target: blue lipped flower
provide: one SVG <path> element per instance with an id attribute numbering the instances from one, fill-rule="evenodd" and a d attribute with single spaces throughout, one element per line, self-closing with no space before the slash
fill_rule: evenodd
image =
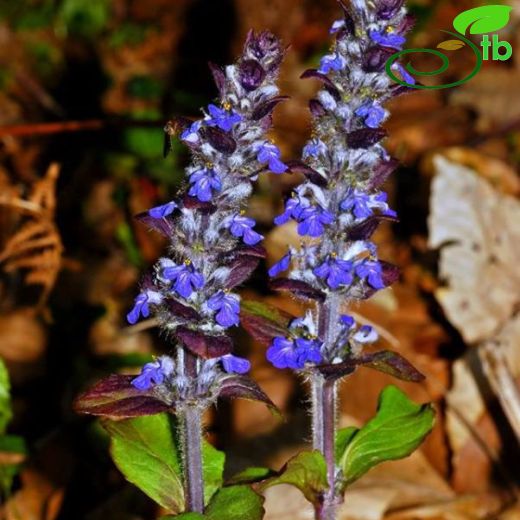
<path id="1" fill-rule="evenodd" d="M 373 196 L 373 200 L 377 207 L 382 211 L 384 215 L 392 217 L 396 217 L 397 213 L 388 206 L 387 202 L 388 198 L 388 194 L 383 191 Z"/>
<path id="2" fill-rule="evenodd" d="M 174 361 L 170 358 L 166 356 L 162 356 L 155 361 L 146 364 L 142 367 L 140 375 L 133 379 L 131 383 L 135 388 L 141 391 L 147 391 L 155 385 L 162 384 L 166 378 L 173 374 L 175 366 Z"/>
<path id="3" fill-rule="evenodd" d="M 392 67 L 393 70 L 397 70 L 401 76 L 402 80 L 408 84 L 411 85 L 415 85 L 416 81 L 414 77 L 410 75 L 406 69 L 402 65 L 398 63 L 394 63 Z"/>
<path id="4" fill-rule="evenodd" d="M 254 219 L 246 217 L 240 214 L 237 214 L 231 218 L 229 225 L 229 229 L 232 235 L 238 238 L 243 238 L 244 243 L 248 245 L 255 245 L 263 239 L 263 236 L 252 229 L 256 223 Z"/>
<path id="5" fill-rule="evenodd" d="M 194 122 L 187 128 L 182 132 L 180 138 L 184 141 L 193 144 L 197 143 L 199 141 L 200 137 L 198 133 L 202 125 L 202 120 L 198 120 Z"/>
<path id="6" fill-rule="evenodd" d="M 291 197 L 286 201 L 285 205 L 285 209 L 283 213 L 278 216 L 274 219 L 275 224 L 279 225 L 283 224 L 287 222 L 292 218 L 297 220 L 302 213 L 304 209 L 308 208 L 312 205 L 309 200 L 303 197 Z"/>
<path id="7" fill-rule="evenodd" d="M 303 236 L 308 235 L 315 238 L 321 236 L 325 230 L 324 226 L 332 224 L 334 221 L 334 216 L 328 211 L 318 206 L 313 206 L 303 210 L 298 218 L 299 222 L 297 229 L 298 233 Z"/>
<path id="8" fill-rule="evenodd" d="M 174 282 L 173 289 L 181 296 L 188 299 L 195 290 L 200 289 L 204 286 L 204 278 L 202 274 L 195 270 L 189 261 L 187 261 L 181 265 L 176 265 L 172 260 L 163 262 L 163 266 L 162 277 L 167 280 Z"/>
<path id="9" fill-rule="evenodd" d="M 374 213 L 369 205 L 370 199 L 370 195 L 358 189 L 349 188 L 346 198 L 340 203 L 340 208 L 345 211 L 352 211 L 356 218 L 365 218 L 370 216 Z"/>
<path id="10" fill-rule="evenodd" d="M 250 371 L 251 363 L 246 359 L 229 354 L 220 358 L 223 367 L 226 372 L 230 373 L 244 374 Z"/>
<path id="11" fill-rule="evenodd" d="M 289 253 L 283 257 L 276 263 L 270 268 L 268 272 L 270 277 L 274 277 L 281 273 L 289 268 L 291 261 L 291 254 Z"/>
<path id="12" fill-rule="evenodd" d="M 127 315 L 127 320 L 131 325 L 136 324 L 140 317 L 148 318 L 150 314 L 149 304 L 158 305 L 162 302 L 162 296 L 159 292 L 148 290 L 146 290 L 141 293 L 135 298 L 134 305 L 130 312 Z"/>
<path id="13" fill-rule="evenodd" d="M 153 218 L 158 219 L 163 218 L 173 213 L 174 210 L 178 207 L 175 202 L 171 201 L 163 205 L 152 208 L 148 210 L 148 214 Z"/>
<path id="14" fill-rule="evenodd" d="M 380 31 L 370 31 L 369 35 L 371 40 L 381 45 L 399 50 L 401 49 L 406 40 L 404 37 L 394 32 Z"/>
<path id="15" fill-rule="evenodd" d="M 382 277 L 383 271 L 381 264 L 377 261 L 369 260 L 365 260 L 359 264 L 355 267 L 355 271 L 357 276 L 362 279 L 366 279 L 369 285 L 375 289 L 379 290 L 385 288 L 385 285 Z"/>
<path id="16" fill-rule="evenodd" d="M 240 305 L 238 296 L 221 290 L 212 296 L 207 302 L 207 307 L 214 311 L 218 311 L 215 317 L 217 323 L 223 327 L 229 327 L 239 325 L 239 319 Z"/>
<path id="17" fill-rule="evenodd" d="M 355 112 L 356 115 L 363 118 L 365 123 L 367 127 L 372 128 L 378 128 L 381 124 L 386 114 L 385 110 L 375 101 L 370 101 L 372 102 L 367 102 L 360 106 Z"/>
<path id="18" fill-rule="evenodd" d="M 317 157 L 320 155 L 325 155 L 327 151 L 327 147 L 323 141 L 316 139 L 311 139 L 304 147 L 302 156 L 304 159 L 310 157 Z"/>
<path id="19" fill-rule="evenodd" d="M 264 142 L 264 143 L 257 147 L 257 160 L 261 163 L 268 164 L 269 170 L 274 173 L 279 174 L 284 173 L 288 169 L 287 165 L 283 163 L 280 159 L 281 153 L 278 147 L 272 143 L 268 142 Z"/>
<path id="20" fill-rule="evenodd" d="M 328 74 L 331 70 L 338 71 L 342 70 L 346 66 L 346 62 L 345 58 L 338 53 L 334 55 L 325 55 L 320 61 L 320 66 L 318 69 L 319 73 Z"/>
<path id="21" fill-rule="evenodd" d="M 210 126 L 216 126 L 224 131 L 228 132 L 232 129 L 234 125 L 242 121 L 242 117 L 237 113 L 235 111 L 224 108 L 222 109 L 212 104 L 208 105 L 208 110 L 211 117 L 206 120 L 206 124 Z"/>
<path id="22" fill-rule="evenodd" d="M 212 196 L 212 190 L 219 191 L 222 189 L 222 184 L 220 178 L 214 170 L 210 168 L 203 168 L 192 173 L 189 179 L 191 186 L 189 190 L 189 195 L 196 198 L 202 202 L 207 202 L 211 200 Z"/>
<path id="23" fill-rule="evenodd" d="M 314 269 L 313 273 L 318 277 L 326 280 L 327 285 L 333 290 L 337 289 L 340 285 L 349 286 L 353 281 L 353 263 L 349 261 L 344 260 L 333 257 L 330 258 Z"/>
<path id="24" fill-rule="evenodd" d="M 320 363 L 322 359 L 320 348 L 321 344 L 318 340 L 302 338 L 291 339 L 283 337 L 276 337 L 267 351 L 267 358 L 276 368 L 283 369 L 287 368 L 296 369 L 303 369 L 307 362 Z"/>
<path id="25" fill-rule="evenodd" d="M 351 329 L 354 325 L 355 327 L 355 320 L 352 316 L 348 315 L 341 315 L 340 319 L 341 323 L 346 329 Z"/>

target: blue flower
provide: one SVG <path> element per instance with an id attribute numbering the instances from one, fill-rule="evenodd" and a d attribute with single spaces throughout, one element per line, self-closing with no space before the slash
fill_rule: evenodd
<path id="1" fill-rule="evenodd" d="M 229 327 L 239 324 L 239 317 L 240 305 L 238 296 L 225 292 L 221 290 L 212 296 L 207 302 L 208 308 L 214 311 L 219 311 L 215 317 L 217 323 L 223 327 Z"/>
<path id="2" fill-rule="evenodd" d="M 345 211 L 352 211 L 356 218 L 365 218 L 370 216 L 374 213 L 369 205 L 370 197 L 371 196 L 360 190 L 350 188 L 347 193 L 347 198 L 342 201 L 340 205 L 340 208 Z"/>
<path id="3" fill-rule="evenodd" d="M 379 337 L 377 333 L 374 328 L 368 325 L 363 325 L 352 337 L 352 339 L 357 342 L 362 344 L 375 342 Z"/>
<path id="4" fill-rule="evenodd" d="M 234 111 L 219 108 L 211 103 L 208 108 L 211 118 L 206 120 L 206 124 L 210 126 L 216 126 L 225 131 L 228 132 L 233 128 L 233 126 L 242 120 L 242 117 Z"/>
<path id="5" fill-rule="evenodd" d="M 364 118 L 364 121 L 367 127 L 372 128 L 378 128 L 382 122 L 386 114 L 385 110 L 378 104 L 374 101 L 365 103 L 358 108 L 355 112 L 356 115 Z"/>
<path id="6" fill-rule="evenodd" d="M 381 192 L 374 196 L 373 198 L 377 205 L 383 212 L 384 215 L 393 217 L 397 217 L 397 213 L 388 206 L 387 202 L 388 196 L 386 192 Z"/>
<path id="7" fill-rule="evenodd" d="M 320 351 L 321 344 L 318 340 L 312 339 L 306 339 L 302 338 L 290 339 L 283 337 L 276 337 L 267 351 L 267 359 L 277 368 L 282 369 L 289 368 L 298 370 L 303 368 L 307 362 L 320 363 L 322 359 Z"/>
<path id="8" fill-rule="evenodd" d="M 329 212 L 318 206 L 315 206 L 304 209 L 301 213 L 298 218 L 300 222 L 297 228 L 298 233 L 303 236 L 308 235 L 312 237 L 318 237 L 322 235 L 324 231 L 324 225 L 328 225 L 334 223 L 334 216 Z"/>
<path id="9" fill-rule="evenodd" d="M 320 155 L 325 155 L 327 151 L 327 146 L 321 140 L 317 139 L 312 139 L 307 143 L 303 149 L 303 158 L 313 157 L 317 157 Z"/>
<path id="10" fill-rule="evenodd" d="M 270 268 L 268 272 L 270 277 L 274 277 L 278 275 L 280 273 L 288 269 L 290 265 L 291 259 L 291 254 L 289 253 L 283 257 L 276 263 Z"/>
<path id="11" fill-rule="evenodd" d="M 401 49 L 406 40 L 404 37 L 394 32 L 380 31 L 371 31 L 369 34 L 370 38 L 375 42 L 383 46 L 393 48 L 399 50 Z"/>
<path id="12" fill-rule="evenodd" d="M 190 186 L 189 195 L 195 197 L 202 202 L 207 202 L 211 200 L 212 196 L 212 190 L 219 191 L 222 189 L 222 184 L 220 178 L 214 170 L 209 168 L 206 168 L 195 171 L 189 178 Z"/>
<path id="13" fill-rule="evenodd" d="M 257 148 L 257 159 L 260 163 L 264 164 L 268 164 L 269 168 L 273 173 L 280 174 L 285 172 L 288 168 L 280 159 L 281 153 L 277 146 L 269 142 L 265 142 Z"/>
<path id="14" fill-rule="evenodd" d="M 386 288 L 382 277 L 383 273 L 382 267 L 380 263 L 376 261 L 366 260 L 356 266 L 355 271 L 357 276 L 362 279 L 366 279 L 369 285 L 375 289 L 381 289 Z"/>
<path id="15" fill-rule="evenodd" d="M 345 328 L 350 329 L 355 325 L 355 321 L 353 317 L 349 315 L 342 315 L 340 318 L 340 320 L 342 324 Z"/>
<path id="16" fill-rule="evenodd" d="M 150 314 L 149 304 L 159 305 L 162 301 L 162 296 L 159 292 L 147 290 L 138 295 L 135 299 L 133 308 L 127 315 L 127 320 L 130 324 L 134 324 L 138 322 L 140 315 L 144 318 L 148 318 Z"/>
<path id="17" fill-rule="evenodd" d="M 198 120 L 193 122 L 190 126 L 183 131 L 180 136 L 181 140 L 185 141 L 189 143 L 197 143 L 199 140 L 199 136 L 198 132 L 202 125 L 202 120 Z"/>
<path id="18" fill-rule="evenodd" d="M 291 218 L 298 219 L 304 209 L 308 208 L 312 205 L 309 200 L 302 197 L 290 197 L 286 202 L 284 211 L 281 215 L 277 216 L 274 220 L 275 224 L 280 225 L 288 222 Z"/>
<path id="19" fill-rule="evenodd" d="M 144 365 L 139 376 L 133 379 L 131 383 L 136 389 L 143 391 L 149 390 L 154 385 L 162 384 L 166 378 L 172 374 L 174 370 L 174 363 L 172 359 L 166 356 L 162 356 L 155 361 Z"/>
<path id="20" fill-rule="evenodd" d="M 346 60 L 338 52 L 334 55 L 325 55 L 320 61 L 320 66 L 318 69 L 319 73 L 328 74 L 331 70 L 338 71 L 342 70 L 346 65 Z"/>
<path id="21" fill-rule="evenodd" d="M 350 286 L 353 280 L 352 270 L 353 266 L 352 262 L 335 258 L 330 258 L 314 269 L 313 273 L 318 277 L 326 280 L 327 285 L 332 289 L 336 289 L 341 285 Z"/>
<path id="22" fill-rule="evenodd" d="M 232 235 L 238 238 L 243 238 L 244 243 L 248 245 L 254 245 L 261 241 L 264 237 L 252 229 L 256 223 L 254 219 L 243 216 L 244 215 L 236 214 L 231 220 L 229 226 L 230 231 Z"/>
<path id="23" fill-rule="evenodd" d="M 194 290 L 201 289 L 205 284 L 203 275 L 195 270 L 192 265 L 186 263 L 181 265 L 177 265 L 171 262 L 172 265 L 169 265 L 163 269 L 162 276 L 167 280 L 174 281 L 174 290 L 181 296 L 185 298 L 189 298 Z"/>
<path id="24" fill-rule="evenodd" d="M 171 201 L 166 204 L 152 208 L 148 210 L 148 214 L 153 218 L 158 219 L 163 218 L 171 214 L 178 207 L 175 202 Z"/>
<path id="25" fill-rule="evenodd" d="M 414 77 L 410 75 L 406 69 L 400 64 L 399 63 L 395 63 L 392 67 L 393 69 L 398 71 L 400 74 L 403 81 L 410 85 L 415 85 L 416 81 Z"/>
<path id="26" fill-rule="evenodd" d="M 244 374 L 250 371 L 251 366 L 250 362 L 246 359 L 232 355 L 231 353 L 220 358 L 224 369 L 228 373 L 233 373 Z"/>

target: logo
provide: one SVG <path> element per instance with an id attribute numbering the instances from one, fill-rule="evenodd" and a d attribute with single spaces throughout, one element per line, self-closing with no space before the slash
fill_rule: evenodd
<path id="1" fill-rule="evenodd" d="M 434 55 L 441 59 L 442 65 L 433 71 L 419 71 L 409 62 L 404 66 L 404 70 L 413 76 L 433 76 L 441 74 L 449 68 L 449 58 L 439 50 L 422 48 L 410 49 L 403 50 L 391 56 L 386 63 L 386 71 L 390 78 L 401 85 L 416 89 L 444 89 L 459 86 L 471 80 L 481 69 L 484 61 L 506 61 L 511 58 L 513 51 L 511 44 L 506 41 L 500 41 L 498 34 L 492 34 L 503 28 L 508 24 L 512 7 L 499 5 L 489 5 L 471 9 L 463 12 L 454 19 L 453 26 L 457 32 L 443 31 L 456 39 L 443 40 L 436 48 L 448 51 L 455 51 L 467 47 L 473 51 L 476 61 L 474 68 L 465 78 L 446 84 L 431 86 L 409 83 L 397 77 L 394 72 L 394 63 L 406 55 L 416 53 L 426 53 Z M 480 45 L 481 49 L 464 35 L 469 31 L 469 35 L 483 35 Z"/>

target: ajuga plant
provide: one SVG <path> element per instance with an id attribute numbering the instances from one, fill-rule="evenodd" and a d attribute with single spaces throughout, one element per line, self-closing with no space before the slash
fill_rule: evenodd
<path id="1" fill-rule="evenodd" d="M 259 303 L 243 302 L 243 326 L 268 346 L 267 358 L 276 368 L 296 370 L 308 382 L 311 398 L 313 453 L 300 454 L 281 475 L 264 482 L 264 487 L 283 482 L 295 483 L 315 505 L 317 519 L 334 520 L 346 487 L 378 462 L 408 456 L 422 441 L 433 425 L 433 412 L 430 406 L 417 406 L 393 385 L 383 391 L 376 416 L 361 429 L 351 428 L 338 431 L 336 419 L 338 383 L 362 365 L 408 381 L 419 381 L 424 378 L 409 362 L 396 352 L 371 348 L 378 338 L 376 329 L 358 322 L 347 312 L 354 304 L 391 285 L 399 277 L 397 268 L 379 258 L 371 238 L 381 221 L 396 221 L 396 214 L 389 206 L 382 185 L 397 165 L 381 143 L 387 133 L 380 127 L 389 115 L 384 103 L 407 89 L 393 83 L 385 71 L 385 64 L 389 57 L 402 48 L 411 20 L 401 0 L 352 0 L 348 6 L 340 2 L 345 17 L 333 23 L 331 31 L 335 39 L 329 53 L 322 58 L 318 69 L 307 70 L 302 77 L 316 79 L 324 85 L 310 104 L 312 116 L 312 137 L 304 147 L 302 160 L 288 163 L 290 171 L 304 173 L 305 181 L 296 188 L 285 204 L 285 211 L 274 220 L 278 226 L 294 220 L 302 240 L 299 248 L 290 247 L 288 253 L 270 269 L 273 289 L 289 292 L 306 303 L 308 309 L 304 316 L 296 317 Z M 409 83 L 414 80 L 398 62 L 395 70 Z M 287 270 L 288 277 L 278 277 Z"/>
<path id="2" fill-rule="evenodd" d="M 169 123 L 165 129 L 169 138 L 176 134 L 189 148 L 192 159 L 186 170 L 187 181 L 176 199 L 137 216 L 140 221 L 167 237 L 169 244 L 166 255 L 159 259 L 142 281 L 139 293 L 126 319 L 133 325 L 141 318 L 153 317 L 171 345 L 169 352 L 146 364 L 137 376 L 113 375 L 97 383 L 76 401 L 76 410 L 101 417 L 112 438 L 112 454 L 122 473 L 172 513 L 186 512 L 190 518 L 201 518 L 202 513 L 211 518 L 261 518 L 261 498 L 245 486 L 228 487 L 214 494 L 222 479 L 222 456 L 202 441 L 202 414 L 220 398 L 243 398 L 261 401 L 273 408 L 271 401 L 247 375 L 250 362 L 233 354 L 233 342 L 227 331 L 239 324 L 240 297 L 232 290 L 246 280 L 264 255 L 261 235 L 254 230 L 255 222 L 244 214 L 245 202 L 252 191 L 252 183 L 264 170 L 281 174 L 288 168 L 280 159 L 280 151 L 267 135 L 272 123 L 272 110 L 282 100 L 275 83 L 284 52 L 279 40 L 267 31 L 257 34 L 250 32 L 238 63 L 224 69 L 210 65 L 220 96 L 217 103 L 209 105 L 201 119 L 195 121 L 179 118 Z M 170 432 L 171 415 L 175 418 L 173 438 Z"/>

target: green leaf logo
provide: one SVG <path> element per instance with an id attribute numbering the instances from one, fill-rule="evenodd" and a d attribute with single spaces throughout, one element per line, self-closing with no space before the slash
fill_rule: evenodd
<path id="1" fill-rule="evenodd" d="M 452 51 L 458 50 L 464 47 L 465 43 L 459 40 L 447 40 L 438 44 L 437 47 L 438 48 L 445 50 Z"/>
<path id="2" fill-rule="evenodd" d="M 512 7 L 500 5 L 489 5 L 472 9 L 465 11 L 456 17 L 453 23 L 454 27 L 460 34 L 465 34 L 469 27 L 469 34 L 484 34 L 498 31 L 508 24 Z"/>

